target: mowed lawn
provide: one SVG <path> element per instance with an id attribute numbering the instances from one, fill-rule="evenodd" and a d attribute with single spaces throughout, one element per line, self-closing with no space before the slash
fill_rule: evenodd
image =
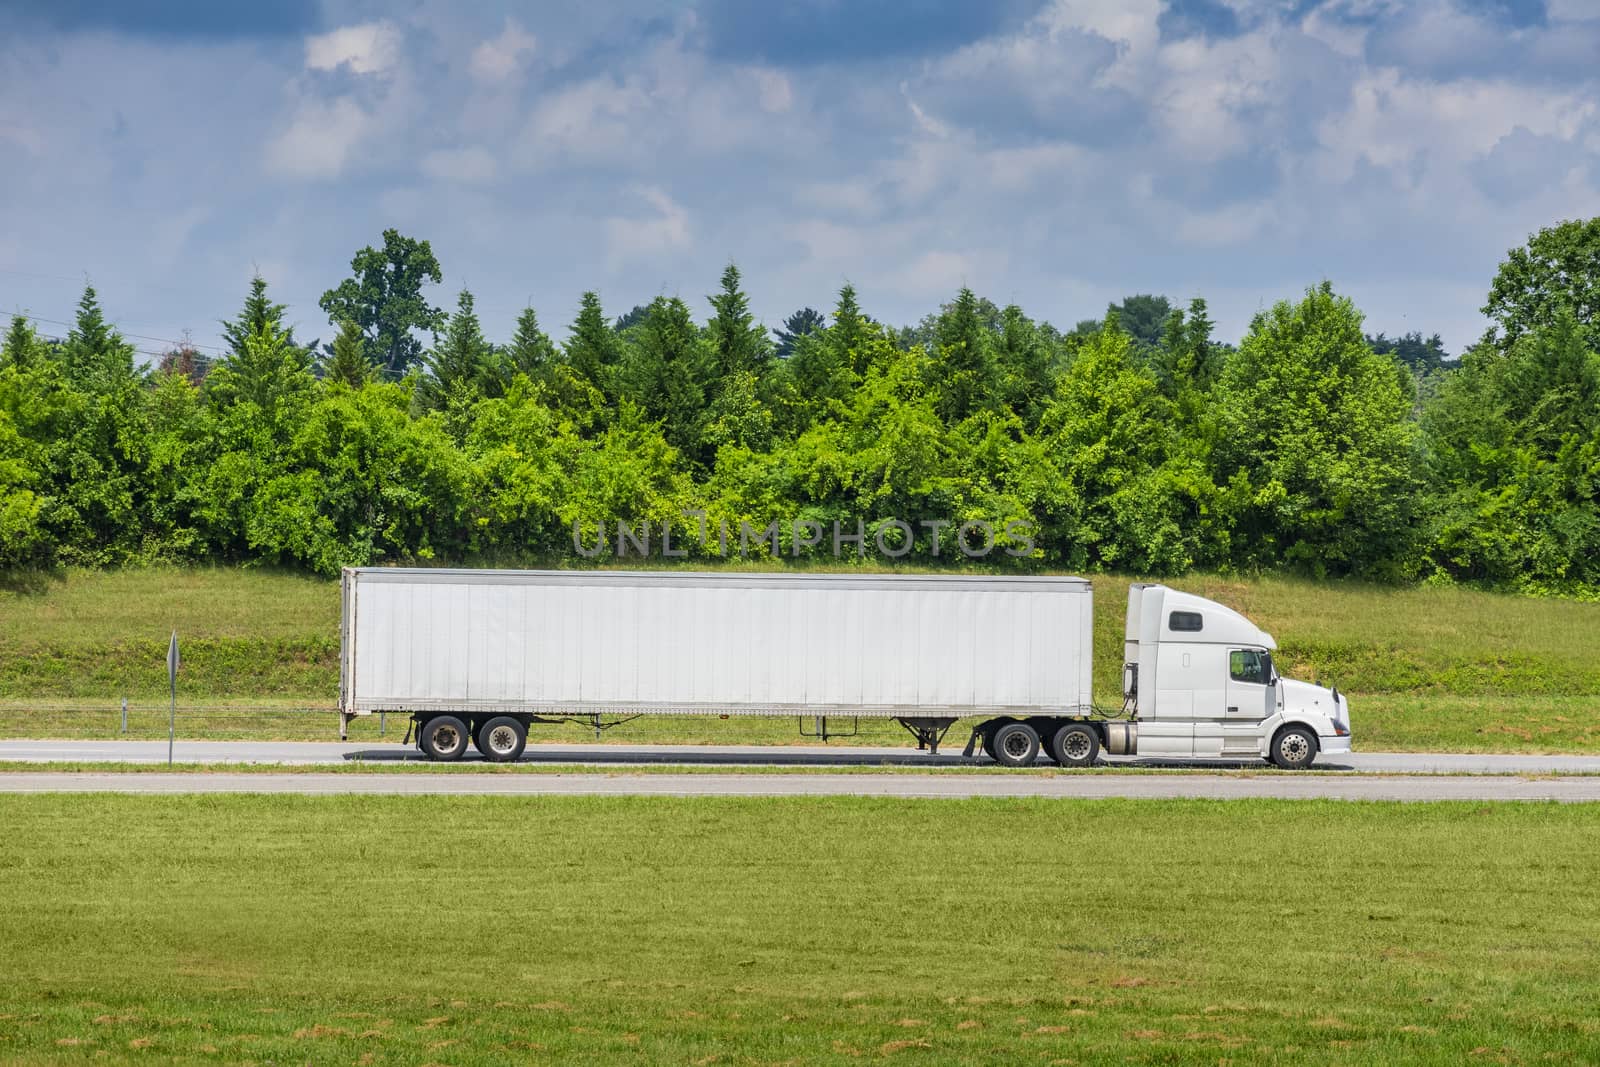
<path id="1" fill-rule="evenodd" d="M 7 840 L 0 867 L 0 1060 L 6 1062 L 431 1063 L 566 1062 L 720 1064 L 785 1063 L 1592 1063 L 1600 1061 L 1600 810 L 1592 806 L 1293 802 L 780 800 L 620 798 L 141 797 L 36 795 L 0 797 Z"/>
<path id="2" fill-rule="evenodd" d="M 166 651 L 168 634 L 177 629 L 185 658 L 180 685 L 180 733 L 186 737 L 330 738 L 337 728 L 332 715 L 255 709 L 332 708 L 337 700 L 339 591 L 337 582 L 253 568 L 154 569 L 16 576 L 0 587 L 0 736 L 105 737 L 120 732 L 119 698 L 130 697 L 129 736 L 158 737 L 166 734 Z M 1318 583 L 1281 577 L 1231 578 L 1198 575 L 1172 584 L 1234 606 L 1277 637 L 1280 669 L 1289 676 L 1336 685 L 1351 696 L 1357 748 L 1475 751 L 1600 751 L 1600 604 L 1518 597 L 1458 588 L 1389 588 L 1349 582 Z M 611 741 L 781 743 L 801 740 L 794 721 L 673 719 L 635 722 L 607 736 Z M 1107 706 L 1119 703 L 1122 630 L 1129 578 L 1095 575 L 1097 698 Z M 861 740 L 882 745 L 909 742 L 897 726 L 863 722 Z M 531 740 L 582 740 L 579 728 L 546 727 Z M 377 739 L 376 721 L 357 721 L 355 737 Z"/>

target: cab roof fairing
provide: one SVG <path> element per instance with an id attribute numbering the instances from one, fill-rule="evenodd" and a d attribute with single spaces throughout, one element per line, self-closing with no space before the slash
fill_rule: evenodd
<path id="1" fill-rule="evenodd" d="M 1275 639 L 1241 614 L 1222 604 L 1168 587 L 1151 585 L 1142 588 L 1143 606 L 1156 608 L 1153 619 L 1142 619 L 1142 629 L 1157 631 L 1162 639 L 1198 644 L 1221 644 L 1277 650 Z M 1170 614 L 1175 611 L 1195 612 L 1203 617 L 1203 626 L 1198 632 L 1173 632 L 1170 628 Z M 1152 593 L 1158 598 L 1152 605 Z"/>

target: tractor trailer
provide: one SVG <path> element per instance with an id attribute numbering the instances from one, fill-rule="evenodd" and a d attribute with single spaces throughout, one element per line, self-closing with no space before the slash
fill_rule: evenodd
<path id="1" fill-rule="evenodd" d="M 382 713 L 409 714 L 418 746 L 432 760 L 458 760 L 472 747 L 491 762 L 518 759 L 534 724 L 578 722 L 599 731 L 642 716 L 794 717 L 805 734 L 848 737 L 864 718 L 895 721 L 933 754 L 958 720 L 975 720 L 966 745 L 1005 766 L 1027 766 L 1043 756 L 1064 766 L 1090 766 L 1101 753 L 1176 758 L 1264 758 L 1284 768 L 1307 768 L 1318 755 L 1350 751 L 1349 703 L 1338 691 L 1280 677 L 1273 664 L 1274 638 L 1222 604 L 1155 584 L 1134 584 L 1128 595 L 1120 708 L 1098 708 L 1092 693 L 1093 585 L 1077 577 L 856 574 L 794 574 L 349 568 L 342 575 L 340 736 L 354 717 Z"/>

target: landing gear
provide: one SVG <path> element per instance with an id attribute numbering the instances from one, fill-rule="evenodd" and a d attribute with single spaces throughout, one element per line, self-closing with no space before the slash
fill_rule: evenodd
<path id="1" fill-rule="evenodd" d="M 952 718 L 938 718 L 916 719 L 900 718 L 895 721 L 909 732 L 918 741 L 918 750 L 927 750 L 933 755 L 937 755 L 939 746 L 950 728 L 956 720 Z"/>

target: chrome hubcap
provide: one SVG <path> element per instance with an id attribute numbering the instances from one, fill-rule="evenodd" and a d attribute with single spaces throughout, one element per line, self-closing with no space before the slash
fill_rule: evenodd
<path id="1" fill-rule="evenodd" d="M 493 751 L 500 754 L 509 753 L 515 749 L 516 741 L 515 731 L 508 726 L 500 725 L 491 730 L 488 738 L 489 746 Z"/>
<path id="2" fill-rule="evenodd" d="M 1286 762 L 1298 762 L 1304 759 L 1309 751 L 1309 744 L 1305 738 L 1298 734 L 1291 734 L 1284 737 L 1280 743 L 1280 753 Z"/>
<path id="3" fill-rule="evenodd" d="M 1090 737 L 1081 731 L 1074 731 L 1065 738 L 1063 747 L 1064 753 L 1069 759 L 1078 760 L 1086 758 L 1090 750 Z"/>

